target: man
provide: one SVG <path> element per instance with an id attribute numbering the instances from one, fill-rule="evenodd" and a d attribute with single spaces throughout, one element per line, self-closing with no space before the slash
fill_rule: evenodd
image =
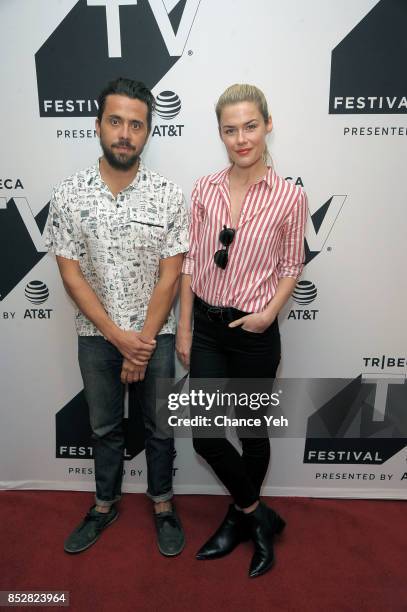
<path id="1" fill-rule="evenodd" d="M 104 529 L 118 517 L 116 502 L 120 499 L 123 468 L 124 437 L 122 424 L 124 383 L 134 383 L 142 405 L 146 432 L 146 455 L 148 478 L 147 495 L 153 500 L 159 550 L 166 556 L 173 556 L 181 552 L 184 545 L 184 533 L 172 502 L 173 439 L 155 435 L 155 382 L 157 378 L 168 378 L 174 376 L 174 344 L 175 320 L 171 308 L 177 289 L 184 251 L 188 249 L 187 216 L 180 187 L 146 168 L 140 157 L 150 133 L 154 97 L 142 82 L 120 78 L 113 82 L 100 94 L 96 129 L 104 155 L 97 164 L 66 179 L 53 191 L 48 222 L 48 247 L 56 256 L 64 286 L 78 308 L 76 319 L 79 348 L 78 354 L 93 434 L 96 488 L 96 502 L 84 519 L 66 540 L 64 550 L 70 553 L 81 552 L 93 544 Z"/>

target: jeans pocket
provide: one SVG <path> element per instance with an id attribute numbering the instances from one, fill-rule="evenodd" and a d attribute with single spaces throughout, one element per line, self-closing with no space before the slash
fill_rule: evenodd
<path id="1" fill-rule="evenodd" d="M 249 336 L 256 336 L 260 337 L 264 335 L 267 332 L 269 328 L 268 328 L 262 332 L 255 332 L 248 330 L 244 329 L 243 326 L 239 326 L 239 329 L 244 333 Z"/>

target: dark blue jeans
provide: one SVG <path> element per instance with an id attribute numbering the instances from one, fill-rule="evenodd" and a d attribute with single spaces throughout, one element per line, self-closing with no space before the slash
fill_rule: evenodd
<path id="1" fill-rule="evenodd" d="M 78 336 L 78 352 L 79 364 L 84 384 L 85 395 L 89 408 L 91 426 L 93 434 L 96 489 L 96 504 L 109 506 L 120 498 L 123 472 L 124 434 L 123 428 L 124 394 L 125 387 L 120 380 L 123 358 L 120 352 L 110 343 L 100 336 Z M 174 450 L 173 438 L 164 439 L 155 436 L 155 384 L 157 378 L 172 378 L 174 374 L 174 352 L 175 338 L 173 334 L 163 334 L 156 337 L 157 346 L 148 364 L 144 381 L 134 384 L 138 399 L 142 407 L 146 434 L 145 448 L 146 454 L 148 487 L 147 494 L 154 502 L 170 500 L 173 496 L 172 485 Z"/>

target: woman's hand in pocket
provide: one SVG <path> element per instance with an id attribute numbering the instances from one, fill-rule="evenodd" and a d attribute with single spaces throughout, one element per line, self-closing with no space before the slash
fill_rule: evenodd
<path id="1" fill-rule="evenodd" d="M 263 313 L 253 313 L 240 318 L 230 323 L 229 326 L 231 328 L 241 326 L 243 330 L 253 333 L 262 333 L 271 325 L 273 321 Z"/>

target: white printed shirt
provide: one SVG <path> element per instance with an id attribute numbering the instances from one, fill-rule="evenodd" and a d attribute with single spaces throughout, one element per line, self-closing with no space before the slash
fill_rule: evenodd
<path id="1" fill-rule="evenodd" d="M 114 198 L 109 189 L 100 176 L 99 163 L 77 173 L 63 181 L 53 192 L 49 212 L 46 243 L 49 250 L 59 256 L 79 261 L 82 273 L 102 303 L 108 315 L 121 329 L 141 331 L 151 296 L 158 279 L 160 259 L 166 258 L 188 251 L 188 217 L 181 189 L 177 185 L 149 169 L 140 161 L 139 169 L 133 182 Z M 78 310 L 76 317 L 76 326 L 78 335 L 88 336 L 101 335 L 100 331 Z M 159 333 L 175 333 L 176 323 L 172 310 Z"/>

